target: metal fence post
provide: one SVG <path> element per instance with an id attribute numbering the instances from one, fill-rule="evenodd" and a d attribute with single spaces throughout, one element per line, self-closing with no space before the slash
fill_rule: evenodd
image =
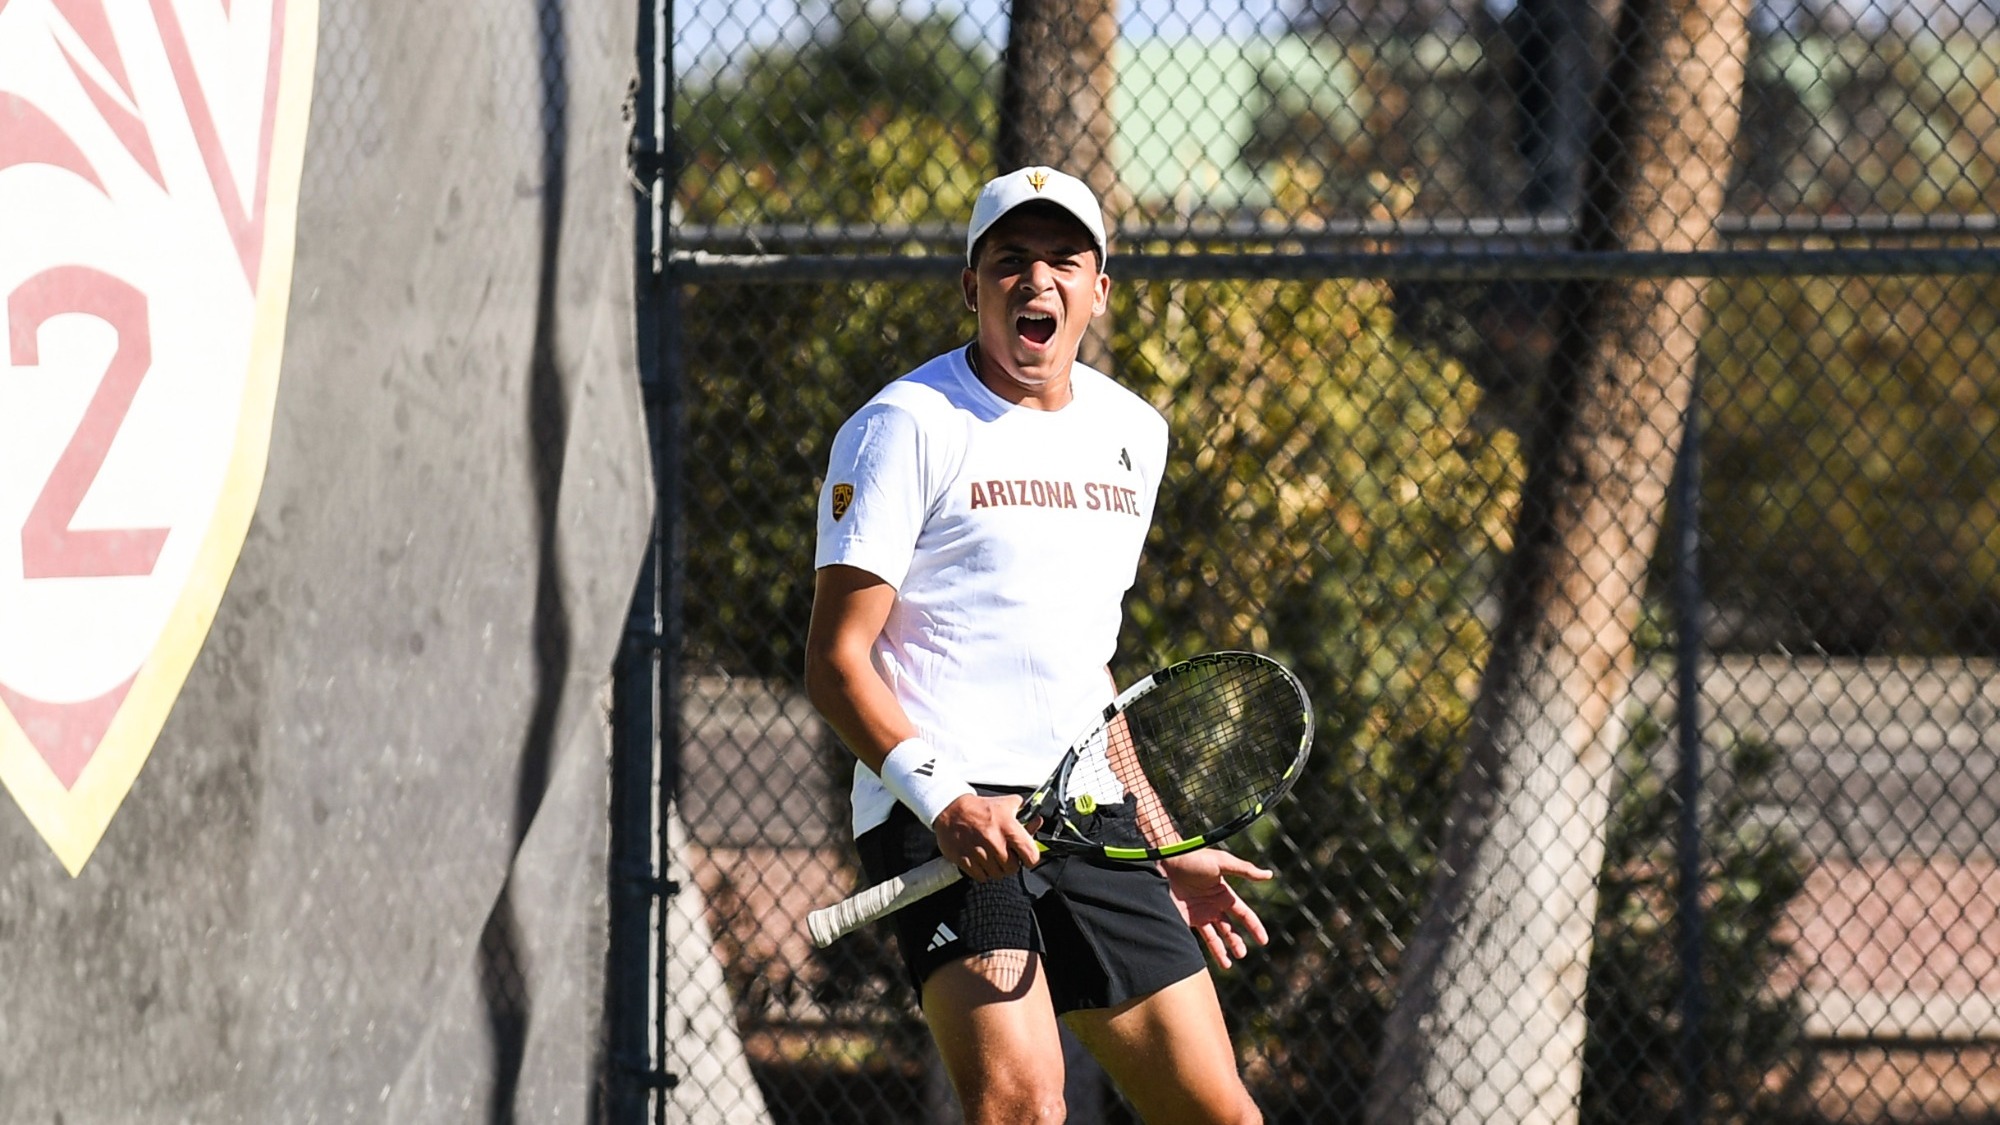
<path id="1" fill-rule="evenodd" d="M 665 1091 L 678 1083 L 667 1062 L 667 898 L 679 889 L 667 876 L 664 830 L 674 784 L 674 725 L 670 720 L 673 697 L 668 623 L 677 619 L 676 582 L 680 518 L 674 488 L 671 388 L 678 365 L 670 359 L 679 318 L 662 267 L 669 230 L 663 211 L 669 156 L 662 135 L 661 90 L 670 89 L 671 0 L 639 6 L 631 112 L 630 167 L 634 186 L 635 354 L 648 429 L 656 494 L 651 542 L 638 577 L 613 675 L 608 918 L 605 991 L 606 1061 L 601 1120 L 616 1125 L 652 1120 L 666 1121 Z"/>
<path id="2" fill-rule="evenodd" d="M 1685 411 L 1680 452 L 1675 465 L 1673 492 L 1678 515 L 1673 552 L 1676 658 L 1677 732 L 1680 758 L 1676 784 L 1679 801 L 1676 853 L 1678 874 L 1677 941 L 1681 979 L 1680 995 L 1681 1021 L 1678 1064 L 1682 1086 L 1681 1120 L 1692 1125 L 1702 1118 L 1704 1061 L 1702 964 L 1703 960 L 1701 800 L 1703 770 L 1701 756 L 1701 718 L 1702 590 L 1699 573 L 1701 376 L 1697 370 Z"/>

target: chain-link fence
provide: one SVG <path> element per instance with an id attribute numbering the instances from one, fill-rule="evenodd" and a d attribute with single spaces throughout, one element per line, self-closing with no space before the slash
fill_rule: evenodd
<path id="1" fill-rule="evenodd" d="M 678 1105 L 695 1120 L 951 1121 L 951 1101 L 884 933 L 810 949 L 802 917 L 855 883 L 844 796 L 851 762 L 800 689 L 818 491 L 834 428 L 884 383 L 971 334 L 955 283 L 971 194 L 1000 168 L 1048 162 L 1088 178 L 1114 219 L 1112 309 L 1084 353 L 1168 417 L 1174 449 L 1113 671 L 1122 682 L 1164 661 L 1223 646 L 1269 651 L 1302 673 L 1321 715 L 1309 777 L 1238 847 L 1280 873 L 1253 895 L 1271 943 L 1217 978 L 1245 1077 L 1270 1121 L 1976 1121 L 2000 1118 L 2000 683 L 2000 237 L 2000 5 L 1919 0 L 1343 0 L 1255 3 L 748 3 L 669 4 L 662 296 L 671 563 L 664 568 L 682 850 L 717 1018 L 682 1021 Z M 1130 1121 L 1118 1095 L 1081 1064 L 1070 1077 L 1072 1121 Z"/>

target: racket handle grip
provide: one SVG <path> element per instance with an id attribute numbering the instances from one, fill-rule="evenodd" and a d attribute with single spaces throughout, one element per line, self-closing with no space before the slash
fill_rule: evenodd
<path id="1" fill-rule="evenodd" d="M 870 887 L 830 906 L 811 912 L 806 920 L 813 945 L 823 949 L 842 936 L 950 885 L 963 877 L 963 873 L 940 855 L 925 864 Z"/>

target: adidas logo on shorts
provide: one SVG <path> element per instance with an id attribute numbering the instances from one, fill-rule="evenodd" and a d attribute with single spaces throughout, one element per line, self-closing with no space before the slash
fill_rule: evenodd
<path id="1" fill-rule="evenodd" d="M 926 952 L 933 951 L 952 941 L 958 940 L 958 935 L 945 923 L 941 922 L 934 933 L 929 944 L 926 948 Z"/>

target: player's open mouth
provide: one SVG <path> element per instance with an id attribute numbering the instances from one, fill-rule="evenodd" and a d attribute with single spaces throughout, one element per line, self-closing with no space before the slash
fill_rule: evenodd
<path id="1" fill-rule="evenodd" d="M 1048 314 L 1031 312 L 1018 317 L 1016 321 L 1016 330 L 1021 337 L 1038 346 L 1046 345 L 1055 333 L 1056 323 L 1054 318 Z"/>

